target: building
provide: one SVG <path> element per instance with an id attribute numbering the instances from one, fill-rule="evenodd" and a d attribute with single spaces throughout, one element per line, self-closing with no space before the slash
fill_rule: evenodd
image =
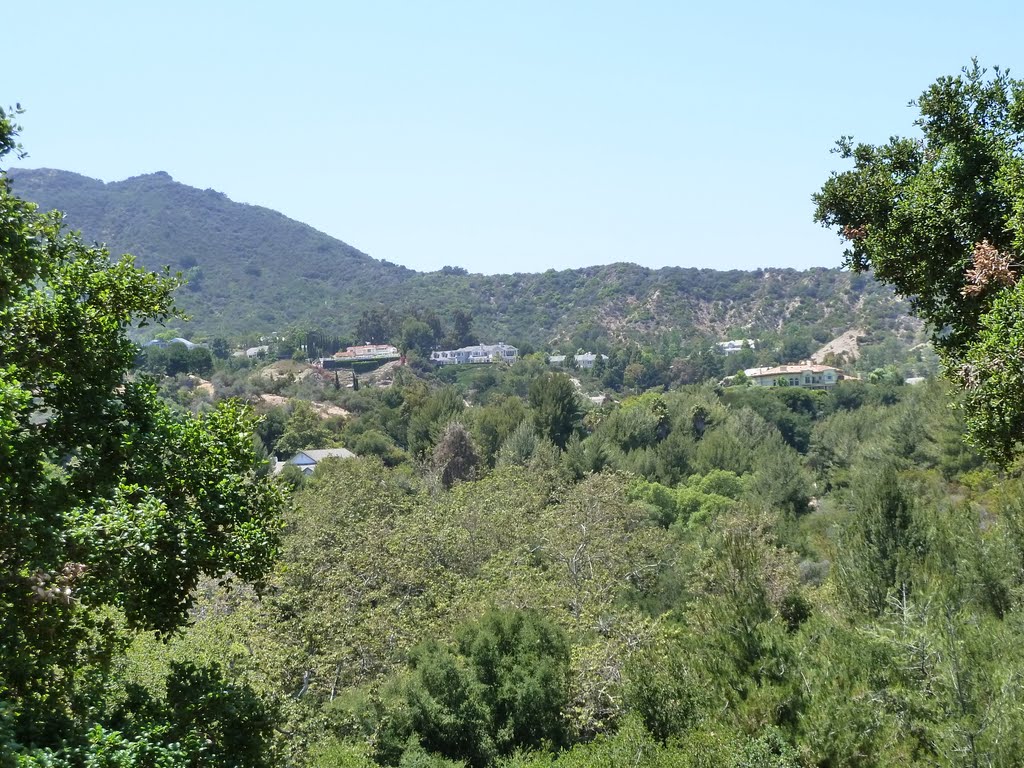
<path id="1" fill-rule="evenodd" d="M 741 351 L 746 347 L 752 350 L 756 348 L 756 342 L 752 339 L 737 339 L 717 342 L 715 346 L 726 355 L 734 354 Z"/>
<path id="2" fill-rule="evenodd" d="M 146 347 L 155 346 L 163 348 L 167 347 L 173 344 L 180 344 L 184 346 L 188 349 L 192 349 L 202 345 L 196 343 L 181 337 L 176 337 L 169 340 L 157 339 L 152 339 L 141 346 Z"/>
<path id="3" fill-rule="evenodd" d="M 491 345 L 485 344 L 464 347 L 453 350 L 436 350 L 431 353 L 430 360 L 439 365 L 468 364 L 474 364 L 498 362 L 513 363 L 518 359 L 518 348 L 499 342 Z"/>
<path id="4" fill-rule="evenodd" d="M 386 344 L 364 344 L 366 345 L 350 346 L 344 351 L 335 354 L 334 358 L 339 360 L 356 361 L 387 360 L 390 359 L 398 359 L 401 355 L 398 349 L 392 345 Z"/>
<path id="5" fill-rule="evenodd" d="M 325 459 L 333 458 L 344 459 L 355 458 L 355 454 L 344 448 L 332 448 L 328 449 L 311 449 L 300 451 L 294 456 L 284 462 L 276 461 L 272 468 L 272 474 L 279 474 L 287 464 L 296 465 L 306 476 L 312 474 L 319 463 Z"/>
<path id="6" fill-rule="evenodd" d="M 743 372 L 749 382 L 755 386 L 771 387 L 778 386 L 793 386 L 811 389 L 831 389 L 841 380 L 855 378 L 839 369 L 829 366 L 805 362 L 797 364 L 745 369 Z"/>
<path id="7" fill-rule="evenodd" d="M 374 362 L 383 363 L 388 361 L 401 359 L 401 352 L 391 344 L 365 344 L 356 346 L 350 346 L 346 350 L 335 353 L 332 357 L 317 359 L 314 364 L 326 370 L 351 367 L 351 363 L 362 362 Z"/>
<path id="8" fill-rule="evenodd" d="M 596 361 L 599 357 L 603 360 L 607 359 L 606 355 L 591 353 L 578 353 L 573 356 L 576 364 L 576 367 L 580 369 L 592 369 Z M 566 355 L 552 355 L 548 357 L 548 364 L 555 366 L 565 366 Z"/>

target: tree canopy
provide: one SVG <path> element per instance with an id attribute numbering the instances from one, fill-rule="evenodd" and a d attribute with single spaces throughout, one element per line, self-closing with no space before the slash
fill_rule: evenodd
<path id="1" fill-rule="evenodd" d="M 1024 315 L 1019 310 L 1024 301 L 1019 281 L 1024 231 L 1024 84 L 997 68 L 990 74 L 975 62 L 958 76 L 938 78 L 917 100 L 919 137 L 893 138 L 884 145 L 855 144 L 848 136 L 838 141 L 838 155 L 854 162 L 853 170 L 833 174 L 815 196 L 817 221 L 836 229 L 847 243 L 846 264 L 856 271 L 868 270 L 911 300 L 913 311 L 930 324 L 948 375 L 965 390 L 969 437 L 986 454 L 1006 462 L 1020 451 L 1019 436 L 1024 433 L 1024 400 L 1019 396 L 1024 379 L 1019 340 L 1024 334 Z"/>
<path id="2" fill-rule="evenodd" d="M 106 250 L 86 247 L 76 235 L 62 233 L 60 214 L 44 214 L 12 194 L 5 174 L 0 175 L 0 766 L 17 754 L 17 765 L 239 764 L 261 765 L 268 761 L 269 712 L 248 688 L 224 682 L 217 667 L 177 666 L 153 691 L 110 685 L 115 661 L 138 630 L 170 633 L 186 623 L 200 577 L 236 576 L 257 582 L 266 574 L 278 548 L 279 495 L 267 479 L 258 476 L 252 436 L 253 420 L 245 406 L 227 401 L 200 418 L 172 412 L 147 379 L 129 375 L 138 351 L 126 333 L 133 324 L 165 320 L 175 311 L 171 296 L 178 280 L 136 268 L 130 256 L 113 262 Z M 15 149 L 17 130 L 10 113 L 0 110 L 0 158 Z M 214 736 L 220 732 L 248 732 L 247 746 Z"/>

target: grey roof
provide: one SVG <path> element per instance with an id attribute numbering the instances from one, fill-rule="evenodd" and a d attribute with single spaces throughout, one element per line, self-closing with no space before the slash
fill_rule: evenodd
<path id="1" fill-rule="evenodd" d="M 186 348 L 191 349 L 201 345 L 181 337 L 176 337 L 169 340 L 159 339 L 153 339 L 143 344 L 142 346 L 147 347 L 152 346 L 165 347 L 175 343 L 184 345 Z"/>
<path id="2" fill-rule="evenodd" d="M 304 450 L 300 452 L 317 462 L 327 458 L 356 458 L 355 454 L 351 451 L 345 448 L 331 448 L 327 449 L 316 449 Z"/>

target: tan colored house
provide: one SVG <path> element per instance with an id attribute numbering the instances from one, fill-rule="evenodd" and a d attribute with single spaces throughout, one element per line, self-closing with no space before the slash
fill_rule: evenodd
<path id="1" fill-rule="evenodd" d="M 747 369 L 743 372 L 752 385 L 765 387 L 784 386 L 793 386 L 811 389 L 830 389 L 843 379 L 856 379 L 840 369 L 825 365 L 803 362 L 805 363 Z"/>

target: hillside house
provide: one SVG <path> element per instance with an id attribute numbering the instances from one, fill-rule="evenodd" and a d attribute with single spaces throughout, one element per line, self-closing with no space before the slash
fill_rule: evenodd
<path id="1" fill-rule="evenodd" d="M 401 355 L 398 349 L 392 345 L 386 344 L 364 344 L 366 345 L 350 346 L 345 350 L 334 355 L 334 358 L 341 360 L 360 361 L 398 359 Z"/>
<path id="2" fill-rule="evenodd" d="M 716 343 L 716 347 L 727 356 L 741 351 L 746 347 L 752 350 L 756 349 L 756 341 L 753 339 L 738 339 L 736 340 L 729 340 Z"/>
<path id="3" fill-rule="evenodd" d="M 365 345 L 350 346 L 346 350 L 337 352 L 331 357 L 317 359 L 313 364 L 326 370 L 331 370 L 350 367 L 350 363 L 363 362 L 385 362 L 400 359 L 401 355 L 400 351 L 392 345 L 386 344 L 363 344 Z"/>
<path id="4" fill-rule="evenodd" d="M 271 470 L 273 474 L 279 474 L 287 464 L 295 465 L 306 475 L 312 474 L 321 461 L 331 458 L 345 459 L 355 458 L 355 454 L 347 449 L 343 448 L 330 448 L 328 449 L 311 449 L 300 451 L 292 457 L 286 461 L 276 461 Z"/>
<path id="5" fill-rule="evenodd" d="M 165 348 L 173 344 L 180 344 L 184 346 L 188 349 L 192 349 L 202 345 L 181 337 L 176 337 L 169 340 L 159 339 L 153 339 L 141 345 L 144 347 L 157 346 L 155 347 Z"/>
<path id="6" fill-rule="evenodd" d="M 479 364 L 497 362 L 514 363 L 518 358 L 518 349 L 501 341 L 496 344 L 484 344 L 464 347 L 453 350 L 436 350 L 432 352 L 430 357 L 431 361 L 439 365 L 470 364 Z"/>
<path id="7" fill-rule="evenodd" d="M 577 368 L 589 370 L 593 368 L 596 361 L 599 357 L 603 360 L 607 359 L 606 355 L 591 353 L 578 353 L 573 356 Z M 552 355 L 548 357 L 548 364 L 554 366 L 564 366 L 567 355 Z"/>
<path id="8" fill-rule="evenodd" d="M 764 387 L 785 386 L 793 386 L 811 389 L 830 389 L 843 379 L 855 378 L 839 369 L 829 366 L 805 362 L 797 364 L 745 369 L 743 373 L 752 385 Z"/>

